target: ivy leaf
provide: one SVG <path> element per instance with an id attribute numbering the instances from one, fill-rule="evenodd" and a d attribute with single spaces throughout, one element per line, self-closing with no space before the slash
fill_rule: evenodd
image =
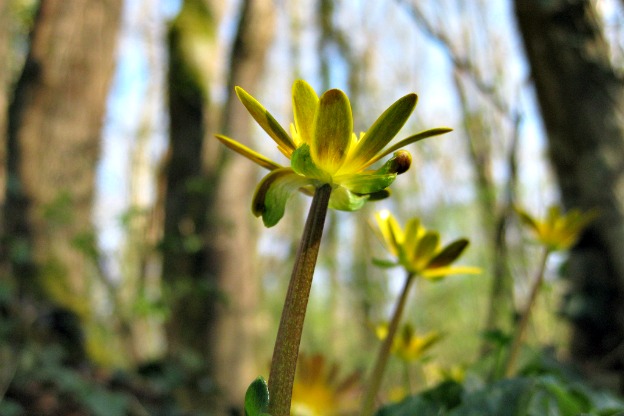
<path id="1" fill-rule="evenodd" d="M 244 406 L 245 412 L 245 416 L 271 416 L 266 411 L 268 410 L 269 402 L 269 393 L 268 386 L 264 378 L 260 376 L 253 381 L 248 388 L 245 395 L 245 401 Z"/>

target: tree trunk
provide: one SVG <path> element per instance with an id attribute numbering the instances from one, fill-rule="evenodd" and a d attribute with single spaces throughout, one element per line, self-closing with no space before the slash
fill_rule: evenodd
<path id="1" fill-rule="evenodd" d="M 6 185 L 6 148 L 7 140 L 6 138 L 7 128 L 8 92 L 8 85 L 10 77 L 9 56 L 9 38 L 10 34 L 9 29 L 9 14 L 8 5 L 6 0 L 0 0 L 0 62 L 4 63 L 0 68 L 0 218 L 2 217 L 1 211 L 4 205 Z M 0 237 L 3 235 L 3 229 L 2 220 L 0 219 Z"/>
<path id="2" fill-rule="evenodd" d="M 219 19 L 215 1 L 185 0 L 179 14 L 171 24 L 168 33 L 169 68 L 168 73 L 169 147 L 160 181 L 166 185 L 158 187 L 164 195 L 162 202 L 164 206 L 163 257 L 162 280 L 170 314 L 166 327 L 167 348 L 169 357 L 185 367 L 184 371 L 191 376 L 179 398 L 183 407 L 190 409 L 209 409 L 214 401 L 214 390 L 207 392 L 201 390 L 198 380 L 210 375 L 210 362 L 211 352 L 208 348 L 208 329 L 212 320 L 212 305 L 216 299 L 215 289 L 209 284 L 210 259 L 205 256 L 204 251 L 207 243 L 203 239 L 206 226 L 208 208 L 214 199 L 214 191 L 202 160 L 207 132 L 214 128 L 207 115 L 214 111 L 209 100 L 210 93 L 209 86 L 215 78 L 214 66 L 205 63 L 218 61 L 217 48 L 217 30 Z"/>
<path id="3" fill-rule="evenodd" d="M 252 162 L 227 152 L 212 135 L 218 130 L 250 145 L 251 118 L 234 94 L 233 85 L 240 85 L 253 92 L 258 83 L 273 27 L 272 3 L 268 0 L 244 1 L 237 36 L 234 42 L 229 73 L 228 99 L 223 114 L 223 127 L 215 129 L 218 111 L 215 104 L 210 102 L 209 83 L 215 81 L 216 71 L 188 53 L 201 44 L 204 48 L 204 59 L 214 62 L 218 60 L 215 39 L 218 22 L 215 6 L 198 0 L 187 0 L 170 33 L 169 105 L 170 109 L 170 144 L 167 177 L 163 275 L 171 296 L 172 314 L 167 328 L 170 354 L 177 357 L 190 354 L 201 359 L 216 390 L 216 394 L 188 396 L 188 406 L 212 410 L 215 415 L 240 414 L 247 385 L 256 377 L 254 344 L 255 336 L 254 326 L 258 289 L 258 276 L 254 271 L 255 223 L 249 208 L 256 180 L 256 171 Z"/>
<path id="4" fill-rule="evenodd" d="M 615 72 L 609 60 L 609 49 L 593 3 L 589 0 L 562 0 L 546 2 L 535 0 L 516 0 L 515 7 L 520 29 L 530 63 L 544 122 L 548 133 L 550 157 L 556 172 L 564 203 L 567 208 L 598 209 L 601 216 L 588 229 L 572 252 L 567 269 L 572 287 L 566 303 L 566 312 L 573 322 L 573 333 L 570 345 L 573 358 L 578 362 L 598 371 L 622 369 L 624 365 L 624 248 L 624 82 Z"/>
<path id="5" fill-rule="evenodd" d="M 257 264 L 255 260 L 258 220 L 251 215 L 250 208 L 254 188 L 258 181 L 256 166 L 246 159 L 227 151 L 218 171 L 218 182 L 214 183 L 217 191 L 207 235 L 214 235 L 208 250 L 215 271 L 211 276 L 220 293 L 219 301 L 215 306 L 215 323 L 210 336 L 211 347 L 215 354 L 214 373 L 217 383 L 225 388 L 225 405 L 230 413 L 236 408 L 242 415 L 242 404 L 247 387 L 260 373 L 256 366 L 259 358 L 255 350 L 257 335 L 255 330 L 260 277 L 256 271 Z M 234 93 L 234 85 L 240 85 L 253 94 L 259 87 L 266 54 L 272 39 L 275 22 L 274 6 L 272 0 L 244 0 L 236 38 L 233 47 L 230 62 L 229 96 L 224 117 L 223 132 L 251 147 L 252 121 L 246 109 L 240 103 Z"/>
<path id="6" fill-rule="evenodd" d="M 87 313 L 89 261 L 93 260 L 95 240 L 91 218 L 95 179 L 95 167 L 99 158 L 100 140 L 110 82 L 113 73 L 116 38 L 121 18 L 122 0 L 87 1 L 44 0 L 40 3 L 31 37 L 30 50 L 10 107 L 8 139 L 8 180 L 5 218 L 7 242 L 4 260 L 11 264 L 22 294 L 31 294 L 37 290 L 83 316 Z"/>

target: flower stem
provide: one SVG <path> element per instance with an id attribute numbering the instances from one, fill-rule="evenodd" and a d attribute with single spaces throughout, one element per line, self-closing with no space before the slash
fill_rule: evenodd
<path id="1" fill-rule="evenodd" d="M 379 350 L 373 370 L 368 381 L 366 390 L 362 401 L 361 416 L 370 416 L 374 413 L 375 399 L 380 388 L 385 369 L 391 350 L 391 349 L 405 306 L 410 287 L 415 275 L 411 273 L 408 273 L 401 293 L 388 328 L 388 332 Z"/>
<path id="2" fill-rule="evenodd" d="M 522 345 L 532 310 L 534 306 L 540 289 L 544 279 L 544 274 L 547 261 L 550 252 L 549 248 L 545 248 L 542 254 L 538 271 L 535 277 L 527 304 L 523 312 L 519 323 L 516 327 L 513 340 L 505 366 L 505 377 L 509 377 L 513 376 L 515 372 L 515 368 L 521 345 Z"/>
<path id="3" fill-rule="evenodd" d="M 301 337 L 312 280 L 317 258 L 331 191 L 330 185 L 324 185 L 316 189 L 305 226 L 295 261 L 282 313 L 273 355 L 268 385 L 270 396 L 268 412 L 273 416 L 289 416 L 291 403 L 293 385 Z"/>

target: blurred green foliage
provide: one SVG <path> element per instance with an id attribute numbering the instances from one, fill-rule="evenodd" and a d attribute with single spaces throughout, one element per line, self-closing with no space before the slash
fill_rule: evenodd
<path id="1" fill-rule="evenodd" d="M 559 364 L 554 365 L 543 357 L 539 356 L 525 368 L 521 375 L 515 378 L 499 380 L 489 384 L 484 384 L 469 378 L 467 382 L 445 381 L 430 389 L 405 399 L 398 403 L 384 407 L 377 412 L 376 416 L 538 416 L 544 415 L 561 416 L 593 415 L 598 416 L 612 416 L 624 414 L 624 401 L 610 393 L 592 388 L 585 384 L 579 376 Z"/>

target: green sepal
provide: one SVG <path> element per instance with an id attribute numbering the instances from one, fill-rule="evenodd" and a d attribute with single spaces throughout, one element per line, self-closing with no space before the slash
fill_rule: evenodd
<path id="1" fill-rule="evenodd" d="M 371 202 L 382 200 L 387 198 L 390 197 L 391 193 L 390 189 L 383 189 L 383 190 L 368 194 L 369 199 L 367 200 Z"/>
<path id="2" fill-rule="evenodd" d="M 244 404 L 245 416 L 270 416 L 267 412 L 269 404 L 269 392 L 267 383 L 264 378 L 260 376 L 253 381 L 248 388 L 245 395 L 245 402 Z"/>
<path id="3" fill-rule="evenodd" d="M 375 266 L 382 268 L 391 268 L 395 267 L 399 265 L 396 261 L 374 258 L 373 257 L 372 262 Z"/>
<path id="4" fill-rule="evenodd" d="M 355 211 L 361 209 L 368 200 L 368 195 L 358 195 L 350 191 L 346 188 L 342 186 L 337 186 L 332 191 L 329 203 L 330 208 L 345 211 Z"/>
<path id="5" fill-rule="evenodd" d="M 401 174 L 407 171 L 411 165 L 412 159 L 411 155 L 408 151 L 404 150 L 399 150 L 394 153 L 393 157 L 384 163 L 381 168 L 377 169 L 375 173 L 381 174 L 392 173 L 397 174 Z"/>
<path id="6" fill-rule="evenodd" d="M 297 174 L 290 168 L 280 168 L 272 171 L 263 178 L 257 186 L 254 195 L 252 203 L 252 211 L 255 216 L 262 216 L 263 222 L 266 227 L 271 227 L 275 225 L 280 221 L 284 214 L 286 204 L 289 198 L 301 188 L 312 184 L 313 181 Z"/>
<path id="7" fill-rule="evenodd" d="M 323 183 L 332 183 L 331 175 L 319 168 L 314 162 L 311 155 L 311 150 L 309 144 L 303 144 L 292 153 L 291 160 L 291 166 L 294 172 L 302 176 L 309 178 L 317 179 Z"/>
<path id="8" fill-rule="evenodd" d="M 379 174 L 375 172 L 363 172 L 354 174 L 342 175 L 334 178 L 334 182 L 338 183 L 352 192 L 358 194 L 369 194 L 378 192 L 384 190 L 392 184 L 396 178 L 397 174 L 395 173 Z"/>

